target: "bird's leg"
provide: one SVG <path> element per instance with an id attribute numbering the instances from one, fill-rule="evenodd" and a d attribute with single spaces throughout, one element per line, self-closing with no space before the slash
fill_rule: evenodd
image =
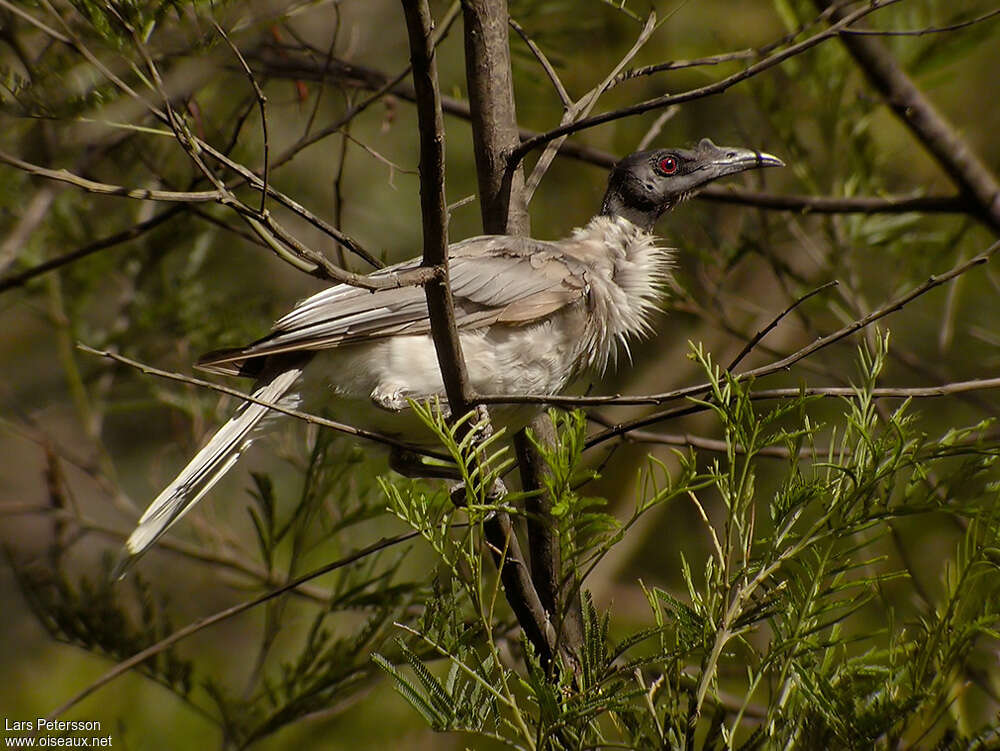
<path id="1" fill-rule="evenodd" d="M 477 433 L 477 443 L 484 441 L 493 435 L 492 421 L 487 406 L 482 404 L 474 406 L 473 411 L 475 415 L 471 423 L 471 429 Z"/>
<path id="2" fill-rule="evenodd" d="M 443 479 L 449 481 L 449 491 L 453 502 L 460 507 L 466 505 L 465 496 L 465 482 L 457 465 L 430 463 L 426 462 L 419 453 L 395 447 L 390 450 L 389 465 L 392 470 L 406 477 L 429 479 Z M 486 405 L 480 405 L 475 408 L 476 415 L 470 428 L 478 433 L 477 442 L 487 440 L 493 433 Z M 504 484 L 498 477 L 487 495 L 487 502 L 498 502 L 508 493 Z"/>
<path id="3" fill-rule="evenodd" d="M 487 440 L 494 434 L 488 408 L 480 404 L 475 407 L 470 429 L 474 432 L 477 444 Z M 487 504 L 497 504 L 507 495 L 507 489 L 501 478 L 497 477 L 486 494 L 485 500 Z M 461 482 L 451 488 L 450 492 L 453 503 L 457 505 L 465 505 L 465 483 Z"/>
<path id="4" fill-rule="evenodd" d="M 388 411 L 397 413 L 409 407 L 408 398 L 413 395 L 402 387 L 395 387 L 391 384 L 380 383 L 371 393 L 370 397 L 373 403 L 377 406 Z"/>
<path id="5" fill-rule="evenodd" d="M 425 462 L 419 453 L 395 447 L 390 450 L 389 465 L 392 470 L 406 477 L 413 478 L 436 479 L 444 479 L 454 481 L 461 481 L 462 476 L 456 465 L 442 464 L 433 464 Z"/>

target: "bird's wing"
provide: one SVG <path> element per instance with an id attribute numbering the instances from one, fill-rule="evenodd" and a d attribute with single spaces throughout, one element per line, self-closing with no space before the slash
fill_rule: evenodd
<path id="1" fill-rule="evenodd" d="M 463 330 L 496 324 L 523 325 L 542 319 L 586 294 L 586 266 L 560 251 L 558 243 L 508 236 L 481 236 L 456 243 L 449 248 L 450 281 L 455 307 L 456 324 Z M 275 323 L 271 334 L 247 347 L 210 353 L 199 361 L 199 368 L 230 374 L 244 373 L 244 365 L 263 356 L 287 352 L 333 348 L 345 344 L 395 335 L 427 333 L 430 328 L 424 290 L 419 285 L 372 291 L 347 285 L 335 285 L 302 301 Z M 421 262 L 417 259 L 374 272 L 373 277 L 383 277 L 417 268 Z"/>

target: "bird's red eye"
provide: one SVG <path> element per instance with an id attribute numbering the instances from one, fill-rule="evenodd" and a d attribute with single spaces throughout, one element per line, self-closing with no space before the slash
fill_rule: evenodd
<path id="1" fill-rule="evenodd" d="M 676 158 L 672 156 L 668 156 L 659 160 L 658 167 L 660 172 L 666 175 L 674 174 L 678 168 L 678 163 Z"/>

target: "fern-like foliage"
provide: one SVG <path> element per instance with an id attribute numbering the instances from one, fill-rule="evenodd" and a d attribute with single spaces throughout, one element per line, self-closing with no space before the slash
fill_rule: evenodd
<path id="1" fill-rule="evenodd" d="M 554 499 L 567 577 L 585 587 L 586 576 L 636 519 L 669 501 L 688 500 L 700 514 L 712 555 L 697 563 L 681 553 L 684 591 L 646 588 L 652 623 L 616 641 L 611 635 L 614 610 L 601 610 L 587 594 L 582 601 L 583 642 L 577 666 L 561 662 L 555 674 L 547 673 L 526 648 L 526 671 L 519 677 L 500 651 L 441 636 L 441 627 L 414 632 L 449 663 L 447 681 L 407 654 L 402 665 L 377 657 L 404 697 L 434 728 L 501 738 L 515 748 L 882 748 L 958 741 L 942 719 L 952 708 L 961 684 L 974 679 L 976 646 L 996 638 L 1000 615 L 996 454 L 981 423 L 934 440 L 919 432 L 919 420 L 906 403 L 891 411 L 878 410 L 871 394 L 888 352 L 888 335 L 859 350 L 859 374 L 853 396 L 841 400 L 842 410 L 825 424 L 808 416 L 820 403 L 804 396 L 761 410 L 751 385 L 736 381 L 697 347 L 693 352 L 713 386 L 701 404 L 713 412 L 724 432 L 727 451 L 701 468 L 690 456 L 680 456 L 678 472 L 650 462 L 640 487 L 651 492 L 624 522 L 615 520 L 579 491 L 593 474 L 581 466 L 582 417 L 553 414 L 559 436 L 553 447 L 539 447 L 550 469 L 546 489 Z M 907 572 L 889 551 L 893 524 L 918 515 L 954 514 L 965 530 L 942 568 L 943 594 L 914 613 L 896 615 L 889 590 L 907 585 Z M 450 589 L 448 613 L 466 612 L 481 619 L 476 631 L 486 636 L 496 624 L 478 601 L 489 573 L 477 563 L 474 547 L 446 542 L 448 506 L 396 487 L 389 492 L 396 515 L 423 530 L 445 567 L 463 586 Z M 779 476 L 766 469 L 763 448 L 784 446 L 792 458 Z M 969 491 L 958 498 L 938 492 L 957 483 Z M 483 709 L 480 690 L 492 690 L 488 712 Z"/>

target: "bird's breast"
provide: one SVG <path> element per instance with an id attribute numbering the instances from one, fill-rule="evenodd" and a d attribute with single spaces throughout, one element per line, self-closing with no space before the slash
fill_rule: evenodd
<path id="1" fill-rule="evenodd" d="M 442 396 L 444 389 L 432 337 L 423 334 L 393 337 L 319 352 L 306 370 L 299 394 L 306 409 L 326 412 L 353 425 L 415 440 L 422 430 L 407 406 L 407 399 L 421 401 Z M 587 363 L 586 309 L 582 303 L 565 309 L 537 323 L 520 326 L 497 325 L 461 332 L 460 337 L 470 385 L 478 394 L 556 394 L 562 391 Z M 524 425 L 540 410 L 540 406 L 491 409 L 497 422 L 513 430 Z"/>

